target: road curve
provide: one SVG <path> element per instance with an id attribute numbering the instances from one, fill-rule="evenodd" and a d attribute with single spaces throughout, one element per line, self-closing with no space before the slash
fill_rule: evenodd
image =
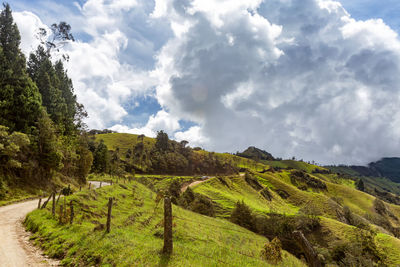
<path id="1" fill-rule="evenodd" d="M 38 200 L 27 201 L 0 207 L 0 267 L 39 267 L 58 266 L 60 262 L 43 256 L 40 250 L 32 245 L 29 241 L 30 233 L 26 232 L 22 224 L 22 222 L 28 213 L 37 208 Z M 97 188 L 100 186 L 100 182 L 91 181 L 93 188 Z M 110 184 L 106 182 L 102 182 L 103 187 Z"/>
<path id="2" fill-rule="evenodd" d="M 37 208 L 38 200 L 33 200 L 25 202 L 19 203 L 1 207 L 0 208 L 0 267 L 15 267 L 36 266 L 40 267 L 45 266 L 58 266 L 58 262 L 55 261 L 42 256 L 39 249 L 32 246 L 29 241 L 29 234 L 23 228 L 22 221 L 27 214 Z"/>
<path id="3" fill-rule="evenodd" d="M 187 184 L 183 186 L 182 185 L 181 191 L 182 193 L 186 191 L 188 187 L 192 187 L 196 185 L 200 184 L 212 178 L 215 178 L 213 177 L 207 177 L 206 179 L 198 180 L 195 181 L 189 184 Z"/>

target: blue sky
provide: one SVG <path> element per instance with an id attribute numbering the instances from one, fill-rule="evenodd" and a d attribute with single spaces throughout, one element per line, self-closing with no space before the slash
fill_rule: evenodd
<path id="1" fill-rule="evenodd" d="M 110 128 L 121 132 L 142 133 L 151 136 L 163 128 L 174 139 L 186 139 L 194 146 L 201 146 L 212 150 L 233 152 L 254 145 L 267 150 L 280 157 L 296 157 L 328 163 L 365 163 L 383 156 L 397 156 L 400 146 L 399 94 L 400 42 L 395 32 L 400 31 L 400 1 L 356 0 L 341 3 L 350 15 L 346 14 L 337 2 L 325 0 L 282 1 L 240 0 L 236 1 L 224 0 L 79 0 L 75 1 L 27 0 L 11 0 L 10 3 L 22 35 L 22 48 L 26 54 L 37 45 L 34 35 L 37 28 L 61 21 L 70 22 L 76 41 L 63 48 L 72 58 L 67 64 L 69 74 L 73 81 L 78 100 L 84 104 L 89 114 L 87 122 L 89 128 Z"/>

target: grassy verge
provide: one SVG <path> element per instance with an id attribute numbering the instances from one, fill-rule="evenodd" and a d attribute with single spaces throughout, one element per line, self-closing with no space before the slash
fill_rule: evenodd
<path id="1" fill-rule="evenodd" d="M 66 202 L 74 201 L 75 219 L 73 224 L 59 223 L 57 218 L 52 217 L 50 210 L 36 210 L 28 215 L 25 222 L 26 227 L 34 233 L 32 237 L 35 242 L 40 245 L 49 256 L 62 259 L 61 264 L 68 266 L 216 266 L 268 266 L 268 263 L 261 259 L 260 254 L 262 248 L 267 239 L 244 229 L 225 220 L 207 217 L 173 206 L 173 222 L 174 252 L 171 257 L 166 257 L 161 254 L 163 243 L 162 237 L 163 231 L 162 224 L 163 218 L 162 203 L 156 204 L 155 200 L 155 194 L 143 185 L 135 181 L 127 184 L 109 186 L 90 191 L 86 190 L 67 197 Z M 115 198 L 113 210 L 111 233 L 105 234 L 104 229 L 107 201 L 110 196 Z M 303 263 L 285 251 L 281 266 L 302 266 Z"/>

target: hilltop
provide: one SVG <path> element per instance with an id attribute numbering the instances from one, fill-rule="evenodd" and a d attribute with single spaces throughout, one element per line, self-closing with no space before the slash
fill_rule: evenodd
<path id="1" fill-rule="evenodd" d="M 265 160 L 274 160 L 274 158 L 271 154 L 266 151 L 259 149 L 253 146 L 251 146 L 247 148 L 247 149 L 240 153 L 238 153 L 235 155 L 242 157 L 251 159 L 256 161 Z"/>

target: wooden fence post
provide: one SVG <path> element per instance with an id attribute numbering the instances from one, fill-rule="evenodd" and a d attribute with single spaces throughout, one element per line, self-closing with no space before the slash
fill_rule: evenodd
<path id="1" fill-rule="evenodd" d="M 73 224 L 74 215 L 74 211 L 73 202 L 71 199 L 70 204 L 70 224 Z"/>
<path id="2" fill-rule="evenodd" d="M 171 201 L 170 197 L 165 197 L 164 200 L 164 242 L 163 253 L 168 254 L 172 254 L 173 249 L 172 230 L 172 208 Z"/>
<path id="3" fill-rule="evenodd" d="M 58 204 L 58 202 L 61 196 L 62 192 L 62 191 L 61 189 L 57 199 L 56 204 Z"/>
<path id="4" fill-rule="evenodd" d="M 60 207 L 59 222 L 61 224 L 62 224 L 63 218 L 63 206 L 61 203 Z"/>
<path id="5" fill-rule="evenodd" d="M 42 209 L 44 209 L 47 205 L 53 195 L 54 194 L 50 194 L 50 196 L 48 198 L 43 204 L 41 208 Z"/>
<path id="6" fill-rule="evenodd" d="M 100 180 L 100 184 L 99 188 L 103 187 L 102 186 L 102 182 Z"/>
<path id="7" fill-rule="evenodd" d="M 55 197 L 56 193 L 54 192 L 53 191 L 52 198 L 52 215 L 55 216 L 55 212 L 56 202 Z"/>
<path id="8" fill-rule="evenodd" d="M 91 187 L 91 183 L 89 183 L 89 191 Z"/>
<path id="9" fill-rule="evenodd" d="M 39 210 L 41 206 L 41 200 L 43 199 L 39 198 L 38 207 Z"/>
<path id="10" fill-rule="evenodd" d="M 63 217 L 66 217 L 67 215 L 66 200 L 66 196 L 64 196 L 64 202 L 63 206 L 64 208 L 64 212 Z"/>
<path id="11" fill-rule="evenodd" d="M 79 191 L 81 191 L 82 187 L 83 186 L 80 186 Z"/>
<path id="12" fill-rule="evenodd" d="M 294 239 L 295 239 L 303 250 L 305 254 L 309 266 L 314 267 L 320 267 L 322 266 L 317 254 L 309 241 L 305 238 L 304 234 L 300 231 L 294 231 L 293 234 Z"/>
<path id="13" fill-rule="evenodd" d="M 106 232 L 108 233 L 110 232 L 111 222 L 112 205 L 113 200 L 110 196 L 108 204 L 107 224 L 106 225 Z"/>

